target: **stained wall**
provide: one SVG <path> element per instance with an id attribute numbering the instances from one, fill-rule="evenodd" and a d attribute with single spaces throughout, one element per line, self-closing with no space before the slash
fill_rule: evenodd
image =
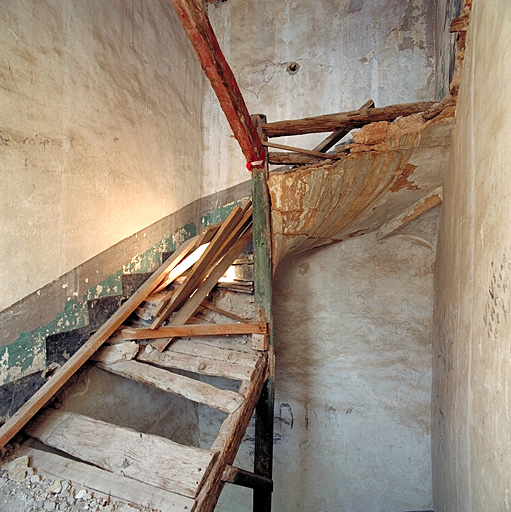
<path id="1" fill-rule="evenodd" d="M 274 280 L 276 363 L 275 476 L 274 511 L 299 511 L 386 512 L 390 510 L 425 510 L 432 509 L 430 439 L 431 329 L 437 210 L 395 236 L 380 242 L 374 233 L 282 260 Z M 334 1 L 240 2 L 227 0 L 209 8 L 211 20 L 251 112 L 265 113 L 270 121 L 355 109 L 372 97 L 378 105 L 435 99 L 434 3 L 417 1 Z M 206 89 L 205 114 L 205 169 L 203 191 L 239 182 L 245 175 L 244 162 L 212 95 Z M 251 511 L 251 491 L 226 487 L 218 511 Z M 236 463 L 250 470 L 254 430 L 249 430 Z M 275 141 L 311 149 L 324 135 Z M 294 75 L 286 70 L 295 61 L 300 67 Z"/>
<path id="2" fill-rule="evenodd" d="M 339 0 L 235 1 L 230 0 L 212 5 L 208 11 L 213 27 L 242 92 L 250 113 L 264 113 L 270 122 L 356 109 L 372 98 L 378 107 L 391 104 L 433 99 L 435 83 L 434 2 L 419 0 L 396 0 L 375 2 L 367 0 Z M 205 194 L 231 186 L 246 179 L 245 161 L 213 93 L 208 86 L 205 91 L 204 117 L 205 172 L 201 187 Z M 311 149 L 322 139 L 321 135 L 282 138 L 273 141 Z"/>
<path id="3" fill-rule="evenodd" d="M 168 0 L 131 2 L 121 0 L 76 2 L 5 0 L 0 7 L 0 43 L 2 50 L 0 61 L 0 155 L 1 161 L 0 224 L 0 311 L 129 236 L 199 198 L 202 157 L 201 118 L 203 79 L 201 68 Z M 67 290 L 71 299 L 76 291 L 71 284 Z"/>
<path id="4" fill-rule="evenodd" d="M 511 245 L 511 176 L 509 135 L 511 131 L 511 117 L 507 99 L 511 91 L 511 5 L 504 0 L 474 1 L 457 109 L 457 119 L 450 162 L 444 186 L 444 206 L 439 235 L 435 303 L 435 334 L 433 358 L 433 467 L 434 511 L 439 512 L 478 512 L 510 509 L 511 393 L 511 323 L 510 319 Z"/>

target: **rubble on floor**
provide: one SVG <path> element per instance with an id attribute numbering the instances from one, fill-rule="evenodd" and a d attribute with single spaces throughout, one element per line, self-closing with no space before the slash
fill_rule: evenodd
<path id="1" fill-rule="evenodd" d="M 15 442 L 2 449 L 2 464 L 0 468 L 0 512 L 51 512 L 55 511 L 78 512 L 159 512 L 159 509 L 142 508 L 122 502 L 73 484 L 66 480 L 59 480 L 39 474 L 30 466 L 29 456 L 17 456 L 20 445 Z"/>

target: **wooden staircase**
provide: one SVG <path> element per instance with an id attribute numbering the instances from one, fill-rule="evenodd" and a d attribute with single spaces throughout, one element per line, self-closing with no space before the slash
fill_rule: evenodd
<path id="1" fill-rule="evenodd" d="M 232 464 L 265 385 L 272 372 L 273 359 L 269 353 L 269 325 L 264 307 L 255 304 L 251 318 L 246 318 L 214 302 L 218 282 L 252 239 L 252 203 L 248 200 L 241 207 L 236 205 L 222 225 L 212 226 L 196 237 L 186 242 L 117 310 L 16 414 L 0 430 L 3 443 L 20 425 L 31 438 L 22 448 L 36 470 L 60 479 L 67 479 L 105 495 L 164 511 L 210 511 L 214 509 L 224 484 L 230 482 L 271 492 L 271 478 L 236 468 Z M 30 420 L 47 401 L 58 394 L 60 388 L 85 363 L 117 375 L 223 412 L 225 417 L 209 449 L 184 445 L 161 436 L 138 431 L 73 412 L 48 406 Z M 244 293 L 254 287 L 235 286 L 231 294 Z M 216 376 L 215 384 L 203 381 Z"/>

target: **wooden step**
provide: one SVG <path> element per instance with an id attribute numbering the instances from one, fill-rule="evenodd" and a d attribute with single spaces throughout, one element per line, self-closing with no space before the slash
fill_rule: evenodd
<path id="1" fill-rule="evenodd" d="M 28 456 L 30 460 L 30 467 L 34 468 L 38 474 L 42 474 L 54 479 L 63 479 L 70 480 L 75 487 L 86 487 L 98 495 L 98 493 L 106 498 L 112 498 L 143 507 L 154 508 L 168 512 L 176 512 L 191 511 L 194 504 L 193 498 L 186 497 L 122 475 L 115 474 L 92 465 L 74 460 L 63 456 L 38 449 L 35 445 L 40 443 L 30 438 L 19 450 L 19 454 Z"/>
<path id="2" fill-rule="evenodd" d="M 157 388 L 193 401 L 199 403 L 230 413 L 236 411 L 243 402 L 243 397 L 237 393 L 230 391 L 220 389 L 210 384 L 198 381 L 194 379 L 184 376 L 140 362 L 134 361 L 124 361 L 112 364 L 97 363 L 99 367 L 113 373 Z"/>
<path id="3" fill-rule="evenodd" d="M 167 368 L 179 369 L 196 373 L 203 375 L 218 376 L 234 380 L 250 380 L 254 371 L 255 363 L 251 366 L 241 365 L 225 360 L 216 360 L 203 357 L 202 353 L 197 355 L 192 355 L 184 354 L 170 350 L 160 353 L 157 349 L 150 352 L 141 351 L 137 358 L 138 361 L 149 363 L 162 367 Z"/>
<path id="4" fill-rule="evenodd" d="M 214 360 L 223 361 L 253 368 L 256 362 L 259 358 L 260 354 L 251 350 L 250 345 L 241 343 L 240 339 L 236 340 L 235 337 L 224 338 L 218 337 L 210 337 L 206 340 L 202 338 L 191 338 L 177 339 L 166 351 L 199 356 Z"/>
<path id="5" fill-rule="evenodd" d="M 26 432 L 46 444 L 113 473 L 192 498 L 197 495 L 217 456 L 216 452 L 181 445 L 159 436 L 139 432 L 107 423 L 79 414 L 54 410 L 47 410 L 25 427 Z"/>

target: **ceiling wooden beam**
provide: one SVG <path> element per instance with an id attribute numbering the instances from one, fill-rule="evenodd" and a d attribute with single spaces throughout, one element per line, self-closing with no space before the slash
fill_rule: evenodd
<path id="1" fill-rule="evenodd" d="M 300 119 L 281 121 L 263 124 L 262 127 L 268 137 L 275 137 L 296 135 L 325 132 L 339 130 L 351 130 L 355 128 L 359 128 L 367 124 L 380 121 L 392 121 L 398 117 L 402 116 L 406 116 L 427 111 L 436 103 L 432 102 L 418 102 L 415 103 L 392 105 L 380 108 L 368 108 L 342 113 L 324 115 Z"/>
<path id="2" fill-rule="evenodd" d="M 242 151 L 248 162 L 258 161 L 263 158 L 265 152 L 249 113 L 233 73 L 228 64 L 223 54 L 208 18 L 203 0 L 170 0 L 180 19 L 181 23 L 193 46 L 201 64 L 217 96 L 235 137 L 240 145 Z"/>

